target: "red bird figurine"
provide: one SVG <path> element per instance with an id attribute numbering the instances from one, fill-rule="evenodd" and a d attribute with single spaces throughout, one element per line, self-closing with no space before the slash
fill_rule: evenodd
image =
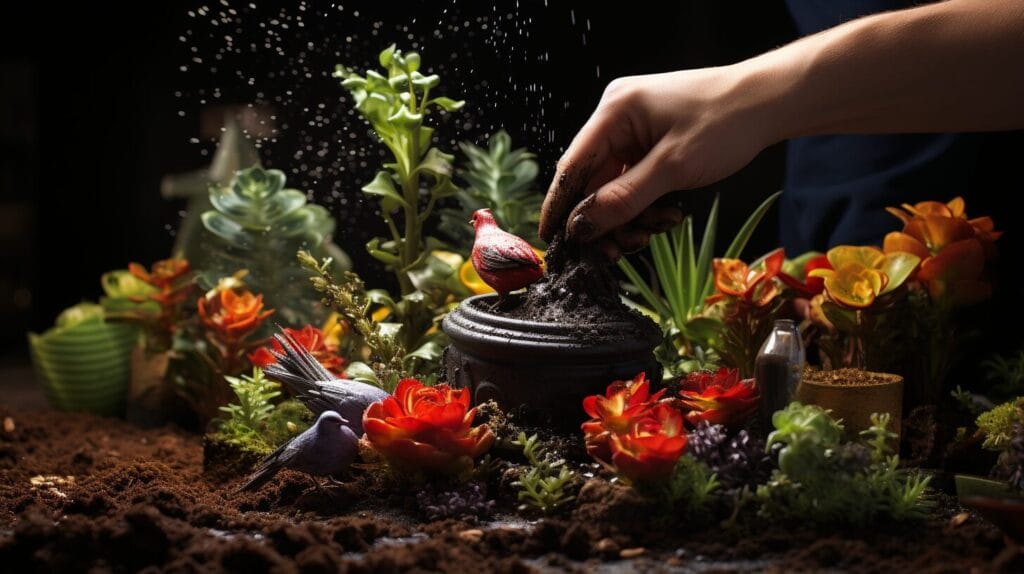
<path id="1" fill-rule="evenodd" d="M 518 236 L 504 231 L 498 226 L 490 209 L 483 208 L 476 211 L 470 222 L 475 228 L 475 240 L 471 255 L 473 265 L 482 280 L 498 292 L 499 298 L 495 306 L 500 306 L 509 292 L 524 288 L 543 276 L 542 262 L 528 242 Z"/>

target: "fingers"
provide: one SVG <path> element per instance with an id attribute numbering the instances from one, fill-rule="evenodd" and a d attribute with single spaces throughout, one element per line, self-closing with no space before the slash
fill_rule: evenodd
<path id="1" fill-rule="evenodd" d="M 621 174 L 624 166 L 621 159 L 613 157 L 611 150 L 613 137 L 611 133 L 616 121 L 616 112 L 599 107 L 579 131 L 558 163 L 555 176 L 550 185 L 542 207 L 539 229 L 539 237 L 549 242 L 564 223 L 566 214 L 584 197 Z"/>
<path id="2" fill-rule="evenodd" d="M 663 155 L 657 146 L 635 165 L 600 188 L 577 205 L 569 215 L 567 225 L 567 237 L 578 242 L 586 242 L 596 239 L 636 218 L 662 195 L 672 190 L 674 181 L 671 172 L 662 159 Z"/>

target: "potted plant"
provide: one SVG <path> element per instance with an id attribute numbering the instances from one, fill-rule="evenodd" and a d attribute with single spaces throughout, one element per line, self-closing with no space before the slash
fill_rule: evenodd
<path id="1" fill-rule="evenodd" d="M 851 368 L 826 370 L 807 368 L 804 373 L 797 389 L 797 399 L 804 404 L 813 404 L 828 410 L 833 418 L 843 421 L 846 432 L 854 436 L 872 426 L 872 415 L 878 413 L 888 413 L 894 429 L 898 432 L 901 427 L 903 388 L 903 377 L 895 374 L 873 372 Z"/>

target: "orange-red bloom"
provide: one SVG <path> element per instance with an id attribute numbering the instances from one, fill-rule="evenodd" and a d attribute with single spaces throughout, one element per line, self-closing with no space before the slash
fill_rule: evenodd
<path id="1" fill-rule="evenodd" d="M 311 325 L 308 325 L 301 330 L 289 328 L 284 328 L 284 332 L 312 354 L 324 368 L 339 376 L 343 376 L 344 372 L 345 360 L 338 354 L 337 338 L 330 342 L 321 330 Z M 264 368 L 278 361 L 267 347 L 261 347 L 254 352 L 249 354 L 249 358 L 253 365 Z M 270 343 L 274 351 L 280 354 L 284 352 L 283 346 L 274 338 Z"/>
<path id="2" fill-rule="evenodd" d="M 768 254 L 765 258 L 763 264 L 755 269 L 750 268 L 747 264 L 738 259 L 716 258 L 713 262 L 715 287 L 720 292 L 706 299 L 708 304 L 716 302 L 728 295 L 740 298 L 759 307 L 766 306 L 781 292 L 774 279 L 780 272 L 784 259 L 784 251 L 780 248 Z"/>
<path id="3" fill-rule="evenodd" d="M 687 441 L 682 416 L 677 410 L 664 403 L 658 403 L 651 408 L 646 416 L 637 421 L 626 434 L 612 434 L 610 438 L 611 463 L 616 473 L 634 483 L 650 483 L 664 481 L 671 477 L 674 468 L 685 449 Z"/>
<path id="4" fill-rule="evenodd" d="M 967 219 L 963 199 L 958 197 L 945 204 L 934 202 L 922 202 L 912 206 L 904 204 L 902 209 L 888 207 L 888 211 L 905 223 L 902 231 L 889 233 L 884 239 L 885 252 L 904 251 L 913 253 L 922 259 L 921 267 L 916 277 L 934 299 L 961 305 L 976 303 L 990 296 L 992 287 L 983 277 L 985 261 L 995 258 L 995 241 L 1002 233 L 994 230 L 994 223 L 990 217 Z"/>
<path id="5" fill-rule="evenodd" d="M 487 425 L 471 426 L 477 410 L 470 407 L 469 389 L 454 390 L 444 384 L 428 387 L 415 379 L 402 379 L 393 395 L 370 405 L 364 414 L 363 423 L 367 441 L 395 467 L 453 473 L 472 468 L 473 460 L 488 450 L 496 439 Z"/>
<path id="6" fill-rule="evenodd" d="M 628 433 L 637 420 L 647 415 L 656 401 L 664 394 L 664 389 L 652 395 L 649 392 L 649 383 L 644 372 L 640 374 L 628 381 L 615 381 L 608 386 L 605 396 L 595 395 L 586 397 L 583 402 L 583 408 L 592 419 L 582 424 L 582 428 L 588 453 L 595 458 L 607 462 L 611 459 L 610 436 Z"/>
<path id="7" fill-rule="evenodd" d="M 689 374 L 683 382 L 680 392 L 680 403 L 690 410 L 685 419 L 694 426 L 701 421 L 729 426 L 735 426 L 741 424 L 757 410 L 760 399 L 760 395 L 753 379 L 740 380 L 739 370 L 722 367 L 716 372 L 701 371 Z"/>
<path id="8" fill-rule="evenodd" d="M 263 295 L 255 295 L 244 288 L 237 293 L 235 289 L 225 288 L 215 290 L 198 300 L 198 312 L 201 322 L 210 334 L 227 347 L 233 347 L 255 331 L 274 310 L 263 310 Z"/>

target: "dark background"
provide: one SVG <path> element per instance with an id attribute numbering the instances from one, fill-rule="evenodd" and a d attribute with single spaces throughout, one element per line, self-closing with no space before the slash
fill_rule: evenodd
<path id="1" fill-rule="evenodd" d="M 206 104 L 246 104 L 252 95 L 230 87 L 231 67 L 251 64 L 245 56 L 215 72 L 189 61 L 197 52 L 209 62 L 217 44 L 202 37 L 203 28 L 187 12 L 200 4 L 146 3 L 146 7 L 116 12 L 86 4 L 18 6 L 5 6 L 6 33 L 0 36 L 0 222 L 0 316 L 3 356 L 24 361 L 25 331 L 46 329 L 60 310 L 79 301 L 99 297 L 99 274 L 136 260 L 147 264 L 169 255 L 183 202 L 166 202 L 159 193 L 162 176 L 208 165 L 212 144 L 195 145 L 188 140 L 201 136 L 202 91 L 221 86 L 220 99 Z M 508 56 L 507 72 L 545 85 L 550 92 L 544 122 L 555 134 L 552 142 L 523 130 L 537 119 L 538 109 L 520 105 L 515 93 L 494 100 L 472 133 L 485 134 L 490 124 L 507 127 L 515 143 L 537 149 L 543 168 L 540 185 L 546 185 L 554 160 L 596 103 L 605 84 L 616 76 L 732 62 L 787 42 L 795 34 L 782 2 L 679 2 L 674 4 L 642 0 L 612 9 L 581 2 L 580 8 L 551 0 L 549 7 L 540 2 L 523 2 L 515 19 L 533 17 L 531 39 L 506 38 L 528 52 L 550 51 L 551 65 L 539 66 Z M 312 182 L 296 177 L 339 217 L 338 241 L 370 282 L 390 280 L 364 254 L 362 246 L 379 223 L 358 198 L 342 206 L 324 180 Z M 721 188 L 734 188 L 723 214 L 723 226 L 737 225 L 759 198 L 779 187 L 782 171 L 781 151 L 773 148 Z M 408 23 L 420 13 L 436 22 L 440 17 L 435 2 L 362 3 L 362 21 L 384 20 L 380 36 L 366 38 L 361 58 L 370 58 L 389 42 L 408 40 L 386 30 L 392 21 Z M 452 50 L 451 63 L 486 58 L 490 52 L 516 52 L 508 46 L 487 46 L 466 37 L 465 28 L 442 41 L 423 42 L 424 60 Z M 310 17 L 302 33 L 326 46 L 359 29 L 360 21 L 328 21 L 318 30 Z M 286 127 L 281 125 L 281 139 L 263 150 L 264 162 L 293 173 Z M 461 86 L 490 77 L 496 86 L 506 70 L 486 69 L 443 75 L 443 87 L 454 74 Z M 343 111 L 347 104 L 335 84 L 322 84 L 323 99 Z M 339 174 L 342 192 L 357 198 L 360 176 L 349 171 Z M 253 65 L 265 97 L 289 83 L 262 82 L 259 59 Z M 249 16 L 243 36 L 268 15 L 266 11 Z M 446 125 L 442 136 L 462 138 L 455 126 Z M 696 198 L 695 213 L 705 213 L 707 200 Z M 766 247 L 774 234 L 767 223 L 764 233 Z M 180 73 L 183 63 L 203 71 Z M 193 34 L 185 44 L 178 38 L 188 30 Z"/>
<path id="2" fill-rule="evenodd" d="M 292 2 L 284 9 L 264 3 L 249 11 L 246 2 L 228 2 L 240 10 L 231 26 L 218 25 L 197 11 L 202 4 L 145 3 L 144 7 L 119 11 L 87 5 L 5 6 L 0 63 L 0 362 L 25 361 L 25 331 L 46 329 L 63 307 L 99 296 L 99 274 L 135 261 L 147 264 L 170 254 L 184 202 L 165 201 L 159 194 L 162 177 L 208 165 L 215 141 L 208 124 L 221 106 L 260 103 L 273 110 L 279 132 L 260 149 L 264 164 L 287 171 L 290 185 L 308 191 L 338 218 L 337 242 L 352 256 L 357 270 L 373 285 L 392 281 L 361 247 L 380 227 L 371 202 L 363 202 L 358 191 L 380 162 L 378 151 L 362 124 L 347 114 L 349 103 L 328 73 L 335 62 L 346 60 L 362 68 L 387 43 L 420 41 L 425 64 L 441 73 L 443 89 L 470 102 L 466 116 L 439 118 L 441 146 L 453 151 L 452 139 L 480 139 L 498 126 L 507 128 L 516 143 L 537 151 L 543 169 L 538 186 L 546 186 L 554 161 L 593 108 L 607 82 L 618 76 L 731 63 L 780 45 L 796 37 L 783 1 L 685 0 L 677 2 L 577 3 L 538 0 L 492 4 L 464 0 L 457 2 L 349 2 L 341 12 L 324 2 L 311 2 L 305 11 Z M 734 177 L 692 196 L 694 214 L 705 214 L 714 192 L 725 193 L 719 237 L 724 243 L 761 199 L 781 187 L 785 150 L 775 145 Z M 777 244 L 777 217 L 767 217 L 748 253 L 760 253 Z M 301 27 L 292 19 L 287 29 L 267 25 L 284 14 L 306 16 Z M 224 51 L 224 33 L 234 36 L 234 51 Z M 489 32 L 480 30 L 480 15 L 491 18 Z M 986 213 L 985 206 L 971 203 L 971 213 Z M 990 147 L 1004 149 L 1007 143 L 996 138 Z M 210 12 L 224 9 L 211 1 Z"/>

